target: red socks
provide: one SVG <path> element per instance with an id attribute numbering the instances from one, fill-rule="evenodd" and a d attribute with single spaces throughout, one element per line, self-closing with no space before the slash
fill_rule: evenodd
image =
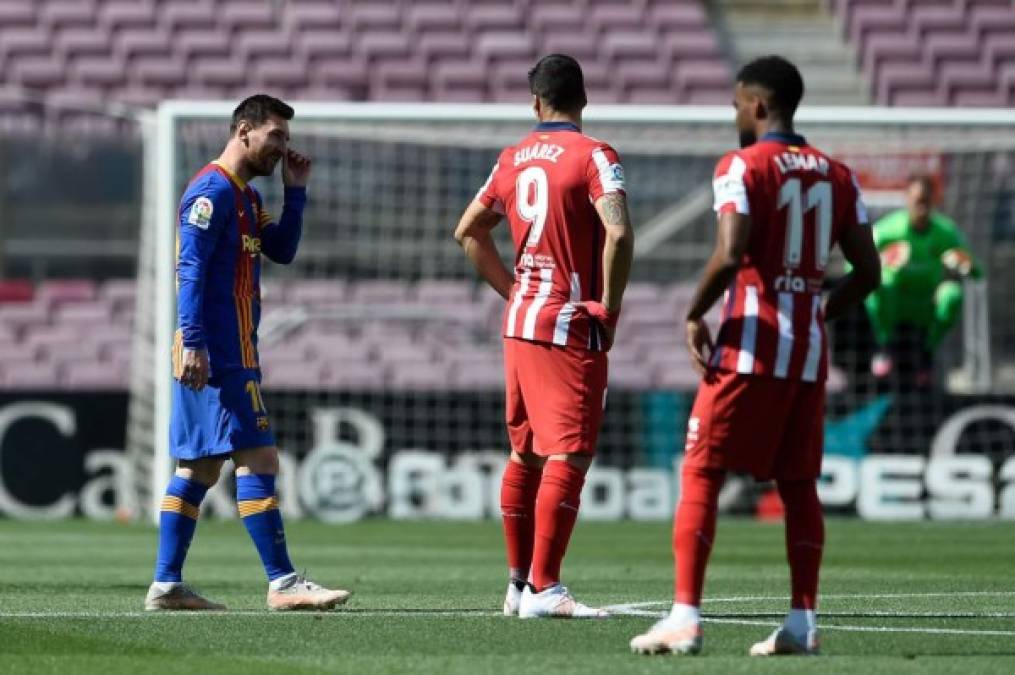
<path id="1" fill-rule="evenodd" d="M 528 579 L 533 550 L 533 542 L 535 530 L 535 505 L 542 472 L 541 467 L 532 467 L 509 460 L 502 478 L 500 501 L 508 564 L 512 579 L 524 581 Z"/>
<path id="2" fill-rule="evenodd" d="M 778 482 L 778 490 L 785 507 L 785 527 L 787 555 L 791 573 L 792 609 L 816 610 L 816 602 L 819 572 L 824 542 L 824 528 L 822 507 L 818 498 L 815 480 Z"/>
<path id="3" fill-rule="evenodd" d="M 531 571 L 533 584 L 538 592 L 545 589 L 560 581 L 560 569 L 578 514 L 581 490 L 584 484 L 585 472 L 564 461 L 550 460 L 545 463 L 536 501 L 536 524 Z"/>
<path id="4" fill-rule="evenodd" d="M 725 477 L 724 471 L 692 467 L 684 467 L 682 474 L 681 494 L 675 518 L 673 534 L 673 545 L 675 565 L 675 602 L 695 606 L 700 606 L 707 563 L 715 536 L 719 493 Z"/>

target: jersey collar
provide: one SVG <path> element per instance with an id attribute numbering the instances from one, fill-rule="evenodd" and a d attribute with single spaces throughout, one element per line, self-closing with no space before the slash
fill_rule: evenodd
<path id="1" fill-rule="evenodd" d="M 570 131 L 579 132 L 580 130 L 578 126 L 570 122 L 561 122 L 539 122 L 534 129 L 537 131 Z"/>
<path id="2" fill-rule="evenodd" d="M 777 132 L 767 132 L 758 140 L 763 141 L 772 141 L 789 145 L 793 145 L 800 146 L 807 145 L 806 139 L 802 136 L 798 134 Z"/>
<path id="3" fill-rule="evenodd" d="M 232 182 L 242 190 L 246 189 L 246 182 L 241 179 L 232 171 L 222 163 L 217 160 L 213 160 L 212 164 L 221 169 L 229 178 Z"/>

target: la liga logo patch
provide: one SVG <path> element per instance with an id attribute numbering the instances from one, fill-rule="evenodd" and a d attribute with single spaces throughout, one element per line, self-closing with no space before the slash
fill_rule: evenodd
<path id="1" fill-rule="evenodd" d="M 187 222 L 203 230 L 207 230 L 210 225 L 213 212 L 213 203 L 208 197 L 199 197 L 192 206 L 188 215 Z"/>

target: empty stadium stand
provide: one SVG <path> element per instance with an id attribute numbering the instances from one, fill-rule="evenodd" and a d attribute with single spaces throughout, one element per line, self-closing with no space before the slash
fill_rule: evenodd
<path id="1" fill-rule="evenodd" d="M 1015 104 L 1015 4 L 1008 0 L 832 0 L 832 5 L 845 34 L 858 51 L 860 68 L 871 85 L 874 102 L 887 105 L 1004 106 Z"/>
<path id="2" fill-rule="evenodd" d="M 0 83 L 41 93 L 58 92 L 73 105 L 120 103 L 150 107 L 165 98 L 234 98 L 259 88 L 290 98 L 340 100 L 419 100 L 506 101 L 526 95 L 525 72 L 537 55 L 554 51 L 573 52 L 587 66 L 594 99 L 603 102 L 713 102 L 727 99 L 730 71 L 700 0 L 642 0 L 624 4 L 599 0 L 484 2 L 480 0 L 303 0 L 295 1 L 241 0 L 0 0 Z M 15 97 L 0 97 L 0 114 L 22 112 L 26 103 Z"/>

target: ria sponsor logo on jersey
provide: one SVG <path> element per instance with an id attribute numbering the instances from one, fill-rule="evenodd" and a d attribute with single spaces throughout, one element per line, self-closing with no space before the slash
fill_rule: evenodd
<path id="1" fill-rule="evenodd" d="M 514 159 L 514 167 L 526 162 L 542 159 L 556 163 L 565 150 L 563 147 L 554 144 L 537 142 L 531 145 L 520 148 L 515 152 Z"/>
<path id="2" fill-rule="evenodd" d="M 829 162 L 826 158 L 810 154 L 804 154 L 799 152 L 788 151 L 771 157 L 782 174 L 792 171 L 815 171 L 819 173 L 823 176 L 827 176 L 830 167 Z"/>
<path id="3" fill-rule="evenodd" d="M 795 276 L 791 270 L 787 269 L 785 274 L 777 277 L 774 282 L 774 288 L 777 292 L 796 293 L 809 293 L 813 294 L 821 292 L 822 282 L 820 279 L 809 279 L 799 276 Z"/>

